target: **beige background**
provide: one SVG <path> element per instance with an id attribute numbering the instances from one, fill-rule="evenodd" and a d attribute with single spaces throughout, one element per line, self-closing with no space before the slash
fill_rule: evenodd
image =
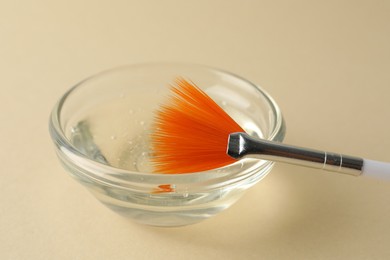
<path id="1" fill-rule="evenodd" d="M 68 176 L 57 161 L 48 133 L 48 116 L 55 102 L 69 87 L 93 73 L 118 65 L 150 61 L 182 61 L 211 65 L 233 72 L 261 85 L 278 101 L 284 113 L 288 129 L 286 142 L 381 160 L 390 161 L 389 115 L 390 107 L 390 2 L 385 0 L 346 1 L 124 1 L 69 0 L 65 1 L 36 0 L 32 1 L 2 0 L 0 4 L 0 159 L 0 259 L 390 259 L 390 182 L 344 176 L 279 164 L 266 179 L 255 186 L 232 208 L 211 219 L 199 224 L 182 228 L 165 229 L 140 226 L 118 216 L 101 205 L 80 185 Z"/>

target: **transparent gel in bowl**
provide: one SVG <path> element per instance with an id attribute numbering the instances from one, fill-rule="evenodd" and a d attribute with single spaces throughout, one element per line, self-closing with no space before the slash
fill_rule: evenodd
<path id="1" fill-rule="evenodd" d="M 59 159 L 70 174 L 91 191 L 97 199 L 114 211 L 139 223 L 157 226 L 178 226 L 196 223 L 208 218 L 229 207 L 241 196 L 244 191 L 263 178 L 273 166 L 271 162 L 249 159 L 245 159 L 228 166 L 206 172 L 175 174 L 153 174 L 153 166 L 150 161 L 150 134 L 155 112 L 163 104 L 167 102 L 170 91 L 169 85 L 179 76 L 190 79 L 201 88 L 252 136 L 281 142 L 286 131 L 280 110 L 271 97 L 259 87 L 246 80 L 224 71 L 198 65 L 158 63 L 127 66 L 106 71 L 86 79 L 68 91 L 60 100 L 54 108 L 50 120 L 50 131 Z M 161 190 L 162 185 L 169 185 L 170 191 Z"/>

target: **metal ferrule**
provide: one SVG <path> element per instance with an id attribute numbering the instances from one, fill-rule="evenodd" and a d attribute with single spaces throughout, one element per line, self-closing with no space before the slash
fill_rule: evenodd
<path id="1" fill-rule="evenodd" d="M 265 140 L 257 139 L 251 137 L 245 133 L 233 133 L 229 135 L 227 154 L 232 157 L 237 159 L 245 157 L 257 158 L 270 161 L 281 162 L 298 165 L 334 172 L 344 173 L 351 175 L 358 176 L 362 173 L 363 159 L 361 158 L 311 149 L 303 148 Z"/>

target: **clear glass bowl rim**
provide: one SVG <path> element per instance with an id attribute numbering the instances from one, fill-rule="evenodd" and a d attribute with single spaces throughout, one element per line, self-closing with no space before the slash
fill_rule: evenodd
<path id="1" fill-rule="evenodd" d="M 92 165 L 95 170 L 100 173 L 95 176 L 91 176 L 91 173 L 88 174 L 90 178 L 99 179 L 99 181 L 105 182 L 113 184 L 112 179 L 121 174 L 127 175 L 150 176 L 152 173 L 136 172 L 110 166 L 93 160 L 82 153 L 70 143 L 61 126 L 61 110 L 71 93 L 72 93 L 85 84 L 94 79 L 116 71 L 133 68 L 148 66 L 192 66 L 195 68 L 226 74 L 245 82 L 250 85 L 262 95 L 268 103 L 275 117 L 275 121 L 274 125 L 270 127 L 272 130 L 267 140 L 278 141 L 282 142 L 285 136 L 286 126 L 280 108 L 273 98 L 263 89 L 259 86 L 242 77 L 228 71 L 214 67 L 190 63 L 172 62 L 152 62 L 147 63 L 141 63 L 118 66 L 92 75 L 88 77 L 76 84 L 63 94 L 54 106 L 50 115 L 49 124 L 49 131 L 52 139 L 57 148 L 57 152 L 66 157 L 70 161 L 69 156 L 64 154 L 63 147 L 70 153 L 78 159 L 83 161 L 83 164 Z M 197 172 L 195 173 L 167 174 L 153 174 L 154 176 L 159 175 L 158 178 L 167 179 L 168 182 L 171 178 L 180 179 L 199 174 L 205 174 L 205 172 Z M 124 182 L 124 180 L 120 178 L 119 182 Z M 74 166 L 79 167 L 76 164 Z"/>

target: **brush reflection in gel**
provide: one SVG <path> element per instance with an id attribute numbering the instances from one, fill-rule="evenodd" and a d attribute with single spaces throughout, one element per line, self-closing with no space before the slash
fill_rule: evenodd
<path id="1" fill-rule="evenodd" d="M 154 194 L 167 193 L 174 192 L 175 190 L 175 185 L 169 184 L 160 184 L 162 185 L 158 185 L 155 189 L 153 189 L 151 193 Z"/>

